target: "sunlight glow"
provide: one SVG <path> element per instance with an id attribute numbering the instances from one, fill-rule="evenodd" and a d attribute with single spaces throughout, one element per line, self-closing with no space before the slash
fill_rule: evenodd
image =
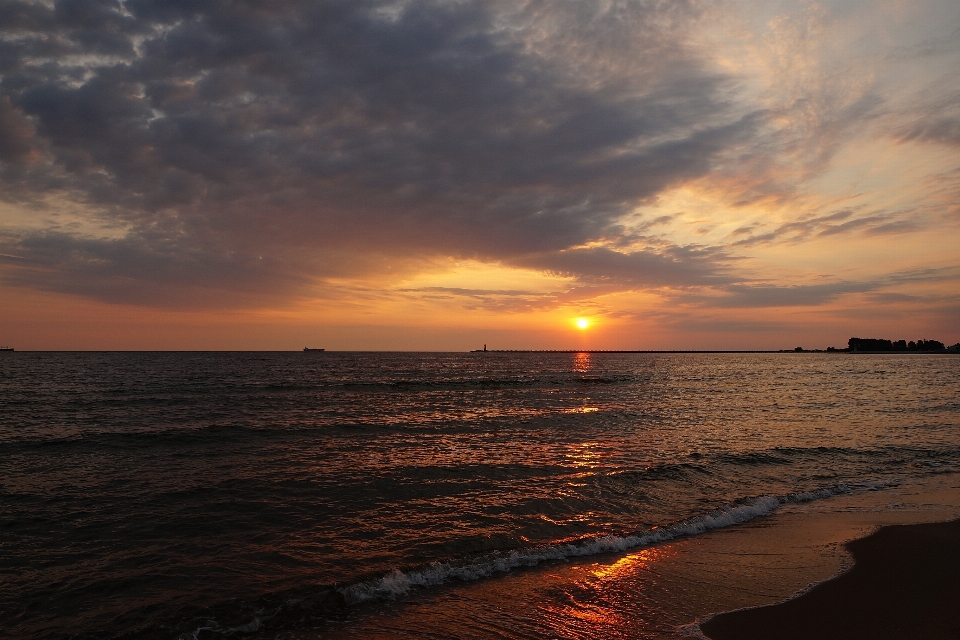
<path id="1" fill-rule="evenodd" d="M 576 318 L 575 323 L 580 330 L 584 330 L 588 328 L 591 322 L 586 318 Z"/>

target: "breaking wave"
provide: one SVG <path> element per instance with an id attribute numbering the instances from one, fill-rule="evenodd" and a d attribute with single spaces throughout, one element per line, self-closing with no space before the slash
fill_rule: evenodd
<path id="1" fill-rule="evenodd" d="M 742 523 L 769 514 L 785 504 L 807 502 L 852 491 L 846 484 L 810 492 L 793 493 L 781 496 L 763 496 L 747 498 L 708 513 L 699 515 L 668 525 L 623 535 L 608 535 L 586 538 L 573 542 L 551 543 L 528 548 L 493 552 L 465 559 L 434 562 L 424 566 L 404 571 L 396 569 L 381 577 L 340 588 L 346 604 L 357 604 L 374 600 L 390 599 L 406 594 L 415 588 L 435 587 L 452 580 L 471 581 L 486 578 L 497 573 L 504 573 L 516 568 L 535 566 L 543 562 L 608 553 L 625 552 Z"/>
<path id="2" fill-rule="evenodd" d="M 477 581 L 523 567 L 532 567 L 544 562 L 611 553 L 621 553 L 740 524 L 771 513 L 785 505 L 809 502 L 842 494 L 878 490 L 894 486 L 895 483 L 864 483 L 853 486 L 842 484 L 817 490 L 774 496 L 768 495 L 744 498 L 707 513 L 701 514 L 667 525 L 621 535 L 603 535 L 506 551 L 498 551 L 447 561 L 438 561 L 405 570 L 397 569 L 379 577 L 344 586 L 327 586 L 310 595 L 289 598 L 275 606 L 260 610 L 244 624 L 222 625 L 210 618 L 192 630 L 177 636 L 177 640 L 197 640 L 204 635 L 212 637 L 241 637 L 264 629 L 284 627 L 284 619 L 301 619 L 304 615 L 325 617 L 345 608 L 371 602 L 392 600 L 405 595 L 416 589 L 436 587 L 452 581 Z"/>

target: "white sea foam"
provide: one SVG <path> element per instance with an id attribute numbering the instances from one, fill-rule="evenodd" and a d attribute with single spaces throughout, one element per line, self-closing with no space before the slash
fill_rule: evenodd
<path id="1" fill-rule="evenodd" d="M 394 598 L 408 593 L 411 589 L 436 586 L 452 580 L 470 581 L 484 578 L 516 568 L 534 566 L 542 562 L 607 553 L 623 552 L 742 523 L 769 514 L 785 504 L 806 502 L 852 491 L 845 484 L 833 488 L 781 496 L 763 496 L 746 499 L 711 512 L 665 526 L 621 536 L 613 535 L 600 536 L 569 543 L 557 543 L 503 552 L 496 552 L 458 561 L 438 562 L 406 571 L 397 569 L 380 578 L 340 588 L 347 604 L 355 604 L 373 600 Z"/>
<path id="2" fill-rule="evenodd" d="M 242 635 L 259 631 L 262 626 L 262 622 L 260 617 L 255 617 L 248 623 L 233 627 L 223 628 L 214 620 L 208 620 L 205 625 L 179 635 L 176 640 L 198 640 L 201 633 L 205 631 L 211 632 L 225 636 Z"/>
<path id="3" fill-rule="evenodd" d="M 785 504 L 803 503 L 853 491 L 846 484 L 831 488 L 779 496 L 763 496 L 745 499 L 716 510 L 665 526 L 621 536 L 609 535 L 583 539 L 575 542 L 549 544 L 503 552 L 496 552 L 457 561 L 437 562 L 407 571 L 396 569 L 380 578 L 339 588 L 346 604 L 358 604 L 373 600 L 392 599 L 406 594 L 416 588 L 430 588 L 453 580 L 470 581 L 482 579 L 520 567 L 531 567 L 543 562 L 608 553 L 619 553 L 742 523 L 770 513 Z M 228 637 L 240 636 L 260 630 L 264 621 L 273 617 L 276 611 L 268 615 L 259 615 L 246 624 L 234 627 L 223 628 L 213 619 L 189 632 L 181 634 L 177 640 L 196 640 L 205 631 Z M 679 630 L 683 636 L 703 637 L 697 625 L 689 625 Z M 863 490 L 875 489 L 875 485 L 864 485 L 857 488 Z"/>

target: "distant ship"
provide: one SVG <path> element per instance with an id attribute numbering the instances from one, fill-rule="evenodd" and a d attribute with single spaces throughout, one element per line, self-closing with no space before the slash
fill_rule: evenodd
<path id="1" fill-rule="evenodd" d="M 13 352 L 14 350 L 14 348 L 12 347 L 8 347 L 0 346 L 0 351 L 6 351 Z"/>
<path id="2" fill-rule="evenodd" d="M 304 347 L 303 350 L 305 352 L 311 351 L 322 352 L 326 350 L 323 348 L 314 348 Z"/>

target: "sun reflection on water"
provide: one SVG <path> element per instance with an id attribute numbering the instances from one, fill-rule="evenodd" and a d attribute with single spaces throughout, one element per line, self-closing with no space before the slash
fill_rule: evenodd
<path id="1" fill-rule="evenodd" d="M 600 452 L 595 449 L 601 445 L 597 442 L 584 442 L 570 445 L 570 449 L 566 456 L 568 463 L 577 468 L 596 468 L 600 466 L 603 460 Z"/>
<path id="2" fill-rule="evenodd" d="M 629 554 L 608 565 L 596 564 L 592 570 L 592 574 L 597 578 L 612 579 L 635 573 L 648 568 L 654 563 L 666 556 L 666 547 L 655 547 L 642 550 L 638 552 Z"/>
<path id="3" fill-rule="evenodd" d="M 576 372 L 583 373 L 589 370 L 591 366 L 591 354 L 587 352 L 577 352 L 574 357 L 574 369 Z"/>
<path id="4" fill-rule="evenodd" d="M 577 407 L 569 409 L 564 410 L 564 413 L 570 413 L 568 414 L 577 413 L 591 413 L 599 411 L 599 407 L 586 406 L 581 407 Z"/>
<path id="5" fill-rule="evenodd" d="M 554 624 L 550 625 L 557 632 L 569 633 L 572 627 L 579 627 L 583 629 L 608 629 L 623 626 L 622 617 L 612 608 L 574 600 L 571 604 L 554 608 L 548 611 Z M 605 637 L 601 634 L 594 637 Z"/>
<path id="6" fill-rule="evenodd" d="M 548 627 L 560 637 L 581 638 L 627 638 L 644 637 L 654 627 L 661 625 L 656 611 L 646 611 L 642 604 L 643 598 L 637 590 L 648 584 L 649 574 L 656 564 L 677 554 L 673 544 L 638 551 L 604 562 L 588 562 L 571 569 L 576 575 L 564 590 L 563 595 L 553 604 L 539 607 L 540 623 Z"/>

